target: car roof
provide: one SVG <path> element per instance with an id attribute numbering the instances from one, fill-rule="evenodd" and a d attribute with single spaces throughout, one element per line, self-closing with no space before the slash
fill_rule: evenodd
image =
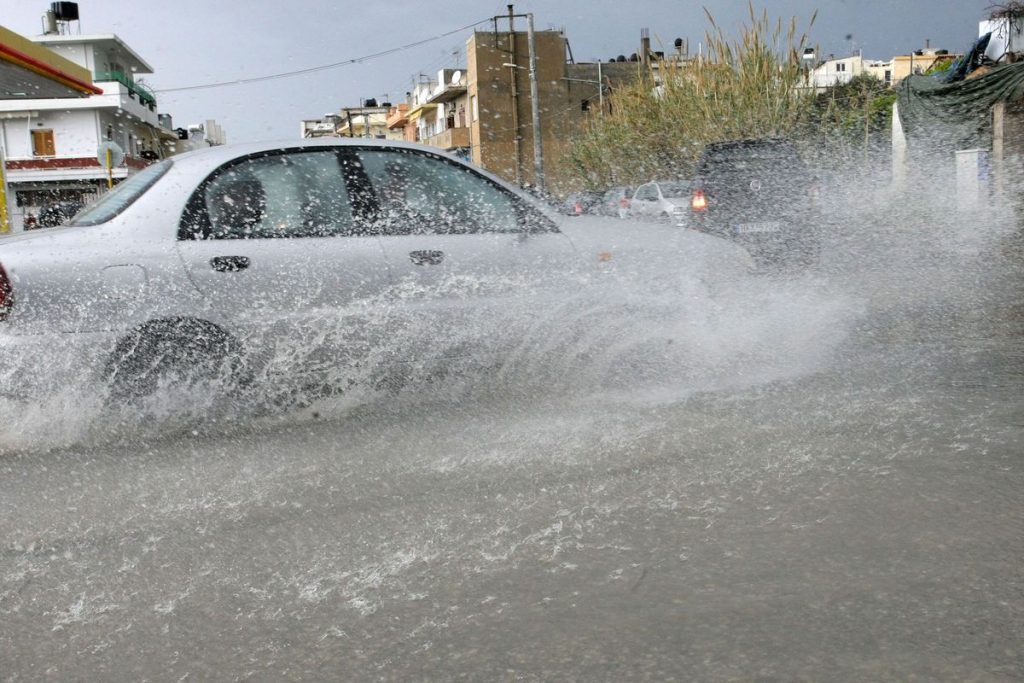
<path id="1" fill-rule="evenodd" d="M 467 162 L 439 148 L 421 144 L 402 141 L 365 138 L 347 138 L 289 139 L 247 143 L 236 143 L 214 146 L 167 157 L 173 164 L 172 175 L 200 173 L 207 173 L 234 159 L 266 152 L 303 150 L 304 149 L 338 149 L 348 147 L 375 147 L 422 152 L 450 160 L 455 163 L 466 166 L 497 183 L 520 194 L 525 194 L 505 180 L 478 166 Z"/>

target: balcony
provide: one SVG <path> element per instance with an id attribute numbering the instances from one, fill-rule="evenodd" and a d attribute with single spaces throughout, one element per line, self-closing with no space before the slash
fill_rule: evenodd
<path id="1" fill-rule="evenodd" d="M 450 150 L 458 148 L 466 148 L 470 146 L 470 129 L 467 127 L 456 127 L 449 128 L 437 134 L 428 137 L 421 141 L 426 144 L 446 150 Z"/>
<path id="2" fill-rule="evenodd" d="M 455 100 L 467 93 L 467 86 L 461 83 L 457 84 L 447 84 L 443 83 L 436 86 L 427 101 L 431 103 L 443 103 Z"/>
<path id="3" fill-rule="evenodd" d="M 386 122 L 386 127 L 391 130 L 405 126 L 408 122 L 409 104 L 402 103 L 390 109 Z"/>
<path id="4" fill-rule="evenodd" d="M 141 84 L 136 82 L 128 75 L 120 71 L 108 71 L 106 72 L 96 72 L 94 80 L 98 82 L 107 81 L 115 81 L 120 83 L 125 86 L 128 90 L 130 97 L 137 97 L 139 102 L 154 111 L 156 104 L 155 95 L 147 88 Z"/>

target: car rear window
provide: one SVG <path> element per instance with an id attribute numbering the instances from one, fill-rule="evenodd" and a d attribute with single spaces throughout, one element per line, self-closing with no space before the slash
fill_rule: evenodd
<path id="1" fill-rule="evenodd" d="M 138 173 L 130 176 L 94 203 L 76 216 L 68 225 L 75 226 L 83 226 L 96 225 L 109 221 L 122 212 L 144 193 L 161 177 L 165 174 L 172 164 L 172 160 L 168 159 L 148 167 Z"/>

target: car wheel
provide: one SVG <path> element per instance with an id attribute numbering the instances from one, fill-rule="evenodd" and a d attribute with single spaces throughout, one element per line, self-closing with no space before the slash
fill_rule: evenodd
<path id="1" fill-rule="evenodd" d="M 233 392 L 249 383 L 251 375 L 237 340 L 216 325 L 207 321 L 187 318 L 173 318 L 152 321 L 137 328 L 120 340 L 106 365 L 106 377 L 113 400 L 140 399 L 151 395 L 162 387 L 191 391 L 202 387 L 220 394 Z"/>

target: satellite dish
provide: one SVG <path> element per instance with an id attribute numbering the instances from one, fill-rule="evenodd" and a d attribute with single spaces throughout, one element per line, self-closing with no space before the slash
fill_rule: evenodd
<path id="1" fill-rule="evenodd" d="M 460 85 L 462 78 L 462 74 L 461 70 L 457 70 L 453 72 L 450 80 L 450 84 L 454 86 Z"/>

